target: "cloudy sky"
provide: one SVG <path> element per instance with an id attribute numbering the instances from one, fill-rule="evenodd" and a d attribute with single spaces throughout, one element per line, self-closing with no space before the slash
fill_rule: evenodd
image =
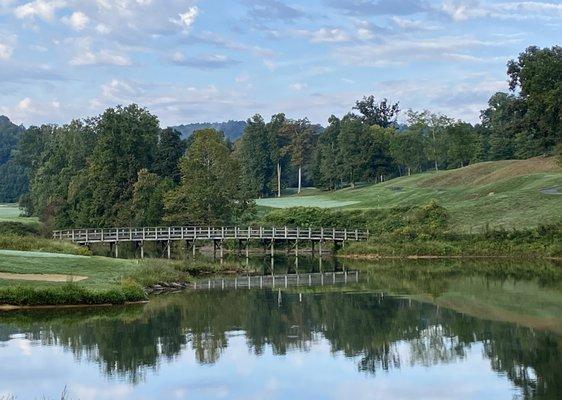
<path id="1" fill-rule="evenodd" d="M 314 122 L 325 124 L 330 114 L 342 115 L 351 108 L 355 99 L 370 94 L 400 102 L 402 108 L 429 109 L 474 122 L 492 92 L 507 89 L 505 69 L 506 61 L 515 57 L 529 45 L 548 46 L 559 44 L 562 37 L 562 1 L 402 0 L 33 0 L 0 0 L 0 112 L 19 124 L 67 123 L 73 118 L 97 115 L 109 106 L 137 102 L 158 115 L 163 126 L 182 123 L 244 119 L 257 112 L 268 118 L 273 113 L 284 112 L 291 117 L 308 117 Z"/>

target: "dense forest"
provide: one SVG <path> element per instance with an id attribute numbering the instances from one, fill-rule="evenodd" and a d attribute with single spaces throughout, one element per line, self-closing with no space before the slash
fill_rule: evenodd
<path id="1" fill-rule="evenodd" d="M 21 136 L 15 151 L 11 148 L 9 157 L 0 150 L 0 164 L 14 162 L 18 171 L 28 171 L 29 189 L 19 203 L 30 214 L 39 216 L 49 227 L 227 223 L 245 220 L 253 211 L 253 198 L 276 195 L 284 188 L 310 186 L 331 190 L 364 182 L 377 182 L 422 171 L 456 168 L 480 161 L 530 157 L 560 152 L 562 137 L 562 47 L 543 48 L 531 47 L 508 63 L 509 91 L 494 94 L 481 114 L 481 123 L 474 125 L 427 111 L 401 110 L 399 104 L 369 96 L 357 101 L 352 110 L 342 117 L 331 116 L 325 129 L 305 119 L 290 119 L 280 112 L 266 122 L 260 114 L 249 118 L 239 139 L 233 142 L 224 133 L 214 129 L 198 130 L 186 140 L 176 128 L 160 129 L 158 118 L 136 104 L 107 109 L 102 115 L 82 121 L 76 120 L 64 126 L 44 125 L 12 133 Z M 22 192 L 28 183 L 23 179 L 18 190 Z M 397 122 L 401 113 L 405 117 L 402 125 Z"/>
<path id="2" fill-rule="evenodd" d="M 16 149 L 24 129 L 23 127 L 15 125 L 5 116 L 0 116 L 0 203 L 11 202 L 16 202 L 22 194 L 26 192 L 28 184 L 27 179 L 27 174 L 24 168 L 15 161 L 14 156 Z"/>

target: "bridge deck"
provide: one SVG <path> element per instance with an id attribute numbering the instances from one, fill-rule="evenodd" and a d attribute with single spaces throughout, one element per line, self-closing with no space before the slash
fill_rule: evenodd
<path id="1" fill-rule="evenodd" d="M 187 241 L 202 240 L 272 240 L 333 241 L 337 242 L 352 241 L 362 241 L 368 239 L 368 231 L 329 228 L 311 229 L 290 228 L 238 227 L 187 227 L 180 227 L 121 228 L 105 229 L 80 229 L 53 231 L 53 239 L 68 240 L 78 244 L 99 243 L 162 241 L 178 241 L 183 240 Z"/>

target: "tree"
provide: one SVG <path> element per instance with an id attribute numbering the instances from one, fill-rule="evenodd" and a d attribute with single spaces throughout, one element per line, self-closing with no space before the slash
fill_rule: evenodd
<path id="1" fill-rule="evenodd" d="M 154 173 L 149 172 L 147 169 L 141 169 L 138 173 L 138 178 L 133 188 L 133 199 L 132 203 L 133 213 L 133 222 L 135 226 L 156 226 L 161 224 L 164 213 L 164 194 L 173 187 L 173 183 L 171 179 L 167 177 L 162 179 L 161 177 Z"/>
<path id="2" fill-rule="evenodd" d="M 477 138 L 472 125 L 462 122 L 458 122 L 447 128 L 446 132 L 448 145 L 448 156 L 450 165 L 456 167 L 462 167 L 468 165 L 474 158 L 477 153 Z"/>
<path id="3" fill-rule="evenodd" d="M 412 170 L 416 171 L 420 170 L 426 158 L 425 151 L 424 153 L 425 145 L 424 138 L 419 131 L 413 130 L 408 130 L 404 132 L 401 132 L 393 136 L 390 147 L 392 155 L 399 164 L 405 166 L 409 176 Z"/>
<path id="4" fill-rule="evenodd" d="M 319 135 L 318 140 L 313 153 L 312 162 L 312 174 L 315 184 L 322 188 L 331 189 L 335 189 L 340 176 L 338 167 L 339 155 L 338 138 L 340 131 L 340 127 L 341 121 L 333 115 L 329 119 L 329 125 L 323 133 Z"/>
<path id="5" fill-rule="evenodd" d="M 407 112 L 407 123 L 409 131 L 413 131 L 417 132 L 425 138 L 425 151 L 427 162 L 432 162 L 435 170 L 439 171 L 439 165 L 446 164 L 446 142 L 445 133 L 446 129 L 454 123 L 454 120 L 444 115 L 432 113 L 428 110 L 417 112 L 410 109 Z"/>
<path id="6" fill-rule="evenodd" d="M 385 98 L 377 104 L 375 103 L 375 99 L 373 95 L 365 97 L 361 100 L 356 102 L 356 104 L 352 109 L 359 111 L 360 115 L 359 117 L 363 123 L 370 126 L 375 125 L 385 128 L 396 125 L 397 116 L 400 111 L 399 108 L 399 103 L 389 104 L 387 99 Z"/>
<path id="7" fill-rule="evenodd" d="M 279 113 L 272 116 L 270 121 L 266 126 L 270 140 L 272 141 L 272 147 L 274 151 L 272 155 L 272 160 L 276 165 L 276 178 L 277 196 L 281 198 L 282 180 L 282 172 L 289 163 L 289 159 L 287 151 L 286 151 L 288 143 L 288 138 L 282 134 L 282 129 L 286 122 L 285 114 Z"/>
<path id="8" fill-rule="evenodd" d="M 269 196 L 272 192 L 272 188 L 275 178 L 275 164 L 276 154 L 275 143 L 267 129 L 266 125 L 263 118 L 257 114 L 247 121 L 243 136 L 238 143 L 237 151 L 238 159 L 240 163 L 242 179 L 249 193 L 256 197 Z"/>
<path id="9" fill-rule="evenodd" d="M 509 61 L 507 71 L 510 78 L 510 90 L 514 92 L 519 88 L 519 97 L 526 103 L 526 121 L 535 139 L 538 148 L 544 153 L 553 150 L 557 143 L 562 142 L 562 47 L 558 46 L 541 49 L 533 45 L 519 55 L 518 59 Z"/>
<path id="10" fill-rule="evenodd" d="M 360 119 L 352 114 L 347 114 L 341 121 L 341 129 L 338 138 L 339 155 L 342 174 L 342 179 L 348 182 L 353 188 L 358 180 L 365 177 L 365 172 L 368 167 L 371 154 L 369 152 L 369 139 L 368 126 L 363 124 Z"/>
<path id="11" fill-rule="evenodd" d="M 163 178 L 170 178 L 174 183 L 179 183 L 180 179 L 179 161 L 184 154 L 186 149 L 186 141 L 182 140 L 180 132 L 172 128 L 168 128 L 159 132 L 158 143 L 156 150 L 154 166 L 154 172 Z"/>
<path id="12" fill-rule="evenodd" d="M 492 95 L 488 102 L 488 108 L 481 112 L 482 126 L 489 131 L 488 140 L 489 149 L 488 150 L 487 159 L 492 160 L 510 159 L 514 157 L 517 151 L 516 146 L 515 139 L 518 134 L 526 134 L 528 128 L 525 121 L 526 107 L 525 102 L 516 96 L 501 92 Z"/>
<path id="13" fill-rule="evenodd" d="M 18 200 L 20 196 L 28 190 L 28 182 L 26 170 L 22 165 L 18 165 L 15 159 L 16 150 L 19 142 L 24 132 L 24 128 L 14 124 L 6 117 L 0 115 L 0 202 L 14 202 Z"/>
<path id="14" fill-rule="evenodd" d="M 238 161 L 232 156 L 229 148 L 226 144 L 223 134 L 211 129 L 194 132 L 194 140 L 187 153 L 180 162 L 181 178 L 180 185 L 165 195 L 165 220 L 175 224 L 222 224 L 237 221 L 252 209 L 252 202 L 250 196 L 245 192 L 241 183 L 240 167 Z"/>
<path id="15" fill-rule="evenodd" d="M 286 121 L 280 131 L 281 136 L 287 138 L 287 144 L 284 148 L 287 154 L 289 154 L 292 165 L 298 170 L 298 193 L 301 193 L 302 187 L 302 182 L 303 168 L 307 167 L 310 160 L 311 150 L 313 146 L 315 137 L 315 131 L 307 118 L 302 119 Z"/>
<path id="16" fill-rule="evenodd" d="M 132 201 L 134 185 L 138 178 L 138 173 L 142 168 L 152 169 L 160 130 L 157 117 L 137 105 L 133 104 L 126 107 L 109 108 L 100 116 L 91 121 L 96 134 L 96 142 L 86 171 L 87 181 L 82 200 L 78 207 L 76 220 L 85 223 L 95 226 L 114 226 L 132 222 Z"/>

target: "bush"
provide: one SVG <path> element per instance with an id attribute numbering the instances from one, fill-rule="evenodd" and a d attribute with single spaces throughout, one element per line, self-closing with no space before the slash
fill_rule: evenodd
<path id="1" fill-rule="evenodd" d="M 0 289 L 0 304 L 6 304 L 22 306 L 47 305 L 76 305 L 83 304 L 88 305 L 111 304 L 122 304 L 126 302 L 142 301 L 147 299 L 147 295 L 141 286 L 133 282 L 123 282 L 120 287 L 103 291 L 91 290 L 78 285 L 74 283 L 67 283 L 61 286 L 55 286 L 47 288 L 37 288 L 26 286 L 17 286 Z"/>
<path id="2" fill-rule="evenodd" d="M 261 223 L 279 226 L 286 226 L 306 228 L 332 227 L 344 229 L 367 229 L 374 235 L 396 234 L 411 237 L 416 237 L 420 234 L 432 236 L 447 230 L 449 221 L 449 215 L 446 209 L 432 200 L 428 205 L 409 207 L 397 207 L 389 209 L 354 210 L 336 210 L 317 208 L 298 207 L 285 209 L 278 209 L 270 212 L 262 217 Z"/>
<path id="3" fill-rule="evenodd" d="M 39 226 L 36 224 L 30 224 L 18 222 L 7 221 L 5 222 L 0 222 L 0 235 L 11 235 L 24 236 L 31 235 L 35 236 L 39 235 Z"/>

